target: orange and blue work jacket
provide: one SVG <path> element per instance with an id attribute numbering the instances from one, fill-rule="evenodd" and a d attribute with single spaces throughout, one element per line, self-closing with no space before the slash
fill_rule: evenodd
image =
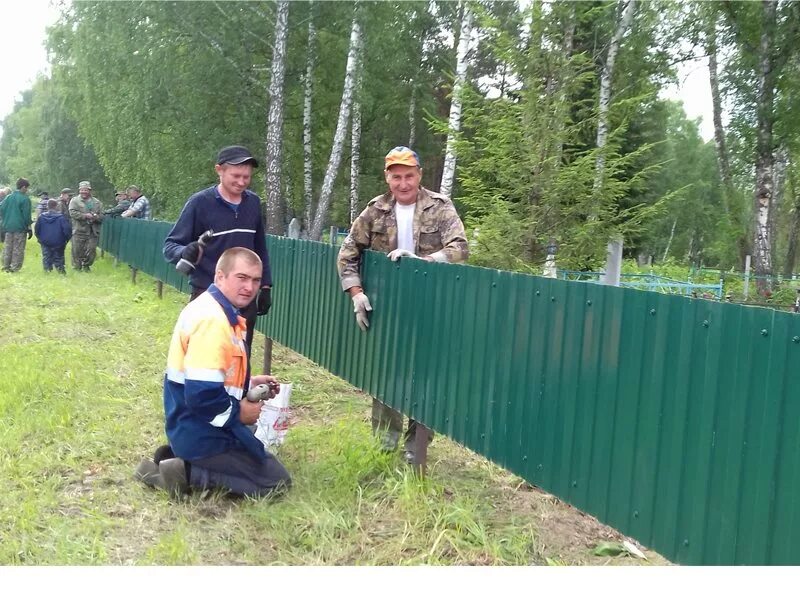
<path id="1" fill-rule="evenodd" d="M 175 455 L 189 461 L 205 458 L 233 450 L 247 450 L 260 458 L 266 458 L 263 445 L 239 419 L 239 403 L 244 396 L 249 378 L 245 341 L 246 321 L 213 283 L 207 290 L 183 309 L 173 332 L 168 354 L 163 397 L 164 402 L 166 434 Z"/>

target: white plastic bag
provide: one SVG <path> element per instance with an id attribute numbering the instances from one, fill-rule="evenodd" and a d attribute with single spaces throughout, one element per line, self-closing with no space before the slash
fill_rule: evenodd
<path id="1" fill-rule="evenodd" d="M 281 445 L 284 441 L 288 429 L 290 425 L 290 400 L 293 384 L 281 383 L 279 393 L 275 397 L 264 402 L 256 426 L 255 436 L 264 444 L 265 448 L 269 450 Z"/>

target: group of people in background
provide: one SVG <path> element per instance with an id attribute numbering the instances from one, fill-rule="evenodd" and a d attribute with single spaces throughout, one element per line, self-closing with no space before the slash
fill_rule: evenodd
<path id="1" fill-rule="evenodd" d="M 70 187 L 62 189 L 58 199 L 50 198 L 48 191 L 41 192 L 34 212 L 28 191 L 31 183 L 23 177 L 16 181 L 16 191 L 0 187 L 0 242 L 4 242 L 2 271 L 15 273 L 21 269 L 24 259 L 26 243 L 35 235 L 42 248 L 42 259 L 44 271 L 49 272 L 55 268 L 60 274 L 66 274 L 65 261 L 66 244 L 72 239 L 72 266 L 75 271 L 89 271 L 95 260 L 102 221 L 106 217 L 152 219 L 150 202 L 137 185 L 131 185 L 125 190 L 116 192 L 117 206 L 104 212 L 102 203 L 92 195 L 91 182 L 80 181 L 77 196 Z"/>

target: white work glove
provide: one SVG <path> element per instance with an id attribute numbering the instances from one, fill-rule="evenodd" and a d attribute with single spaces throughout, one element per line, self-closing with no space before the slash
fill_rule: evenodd
<path id="1" fill-rule="evenodd" d="M 411 252 L 407 250 L 401 249 L 396 249 L 388 253 L 388 258 L 392 261 L 396 262 L 402 257 L 419 258 L 418 256 Z"/>
<path id="2" fill-rule="evenodd" d="M 354 312 L 356 316 L 356 320 L 358 325 L 362 331 L 367 331 L 369 324 L 369 320 L 367 314 L 368 311 L 372 311 L 372 308 L 368 298 L 362 291 L 351 298 L 354 305 Z"/>

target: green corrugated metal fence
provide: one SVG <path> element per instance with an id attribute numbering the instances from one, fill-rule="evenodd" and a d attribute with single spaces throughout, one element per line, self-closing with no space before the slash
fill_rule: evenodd
<path id="1" fill-rule="evenodd" d="M 374 309 L 368 334 L 357 329 L 348 297 L 341 291 L 334 267 L 337 248 L 313 242 L 267 237 L 275 283 L 273 311 L 259 321 L 259 330 L 373 395 L 674 560 L 686 564 L 800 564 L 800 398 L 800 369 L 791 367 L 800 360 L 800 318 L 789 313 L 472 267 L 407 260 L 392 264 L 384 255 L 368 252 L 364 266 L 365 288 Z M 170 224 L 115 220 L 104 222 L 102 244 L 108 253 L 175 286 L 186 285 L 159 253 Z"/>

